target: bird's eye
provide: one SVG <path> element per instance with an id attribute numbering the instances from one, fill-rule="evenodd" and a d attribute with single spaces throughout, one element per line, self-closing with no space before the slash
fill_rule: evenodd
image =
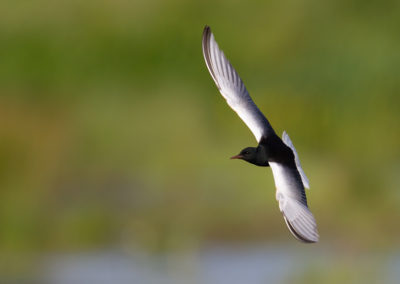
<path id="1" fill-rule="evenodd" d="M 246 155 L 250 153 L 247 151 L 244 152 L 245 156 Z"/>

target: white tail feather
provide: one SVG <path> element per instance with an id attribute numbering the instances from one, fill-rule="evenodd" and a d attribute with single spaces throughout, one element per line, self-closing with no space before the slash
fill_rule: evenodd
<path id="1" fill-rule="evenodd" d="M 293 152 L 295 157 L 295 161 L 297 169 L 301 177 L 304 187 L 308 189 L 310 188 L 309 183 L 309 181 L 302 168 L 300 162 L 297 152 L 288 134 L 284 130 L 282 137 L 283 142 L 289 147 L 291 148 Z"/>

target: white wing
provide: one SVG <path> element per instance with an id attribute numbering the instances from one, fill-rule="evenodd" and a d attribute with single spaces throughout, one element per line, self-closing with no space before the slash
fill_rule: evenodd
<path id="1" fill-rule="evenodd" d="M 280 163 L 270 162 L 270 165 L 273 172 L 276 188 L 276 198 L 279 203 L 279 207 L 284 217 L 286 223 L 290 231 L 298 240 L 309 243 L 317 242 L 319 238 L 316 222 L 313 215 L 309 209 L 308 209 L 306 197 L 302 181 L 297 169 Z"/>
<path id="2" fill-rule="evenodd" d="M 305 188 L 309 189 L 310 188 L 309 183 L 309 181 L 302 168 L 300 162 L 298 154 L 288 134 L 284 130 L 282 137 L 283 142 L 290 148 L 291 148 L 294 154 L 295 158 L 295 163 L 298 171 L 301 177 L 301 179 Z"/>
<path id="3" fill-rule="evenodd" d="M 234 110 L 250 129 L 258 142 L 264 137 L 274 133 L 274 131 L 265 117 L 257 107 L 251 98 L 242 81 L 237 73 L 223 53 L 219 48 L 210 28 L 206 26 L 203 33 L 202 45 L 204 58 L 209 71 L 221 94 L 226 99 L 229 106 Z"/>

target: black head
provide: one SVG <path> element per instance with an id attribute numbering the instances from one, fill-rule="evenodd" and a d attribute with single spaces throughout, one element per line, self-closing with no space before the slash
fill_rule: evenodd
<path id="1" fill-rule="evenodd" d="M 264 155 L 262 151 L 260 151 L 258 147 L 248 147 L 244 149 L 237 155 L 230 158 L 233 159 L 241 159 L 253 164 L 260 166 L 269 166 L 266 156 Z"/>
<path id="2" fill-rule="evenodd" d="M 257 157 L 257 148 L 253 147 L 248 147 L 244 149 L 237 155 L 230 158 L 233 159 L 241 159 L 250 162 L 255 161 Z"/>

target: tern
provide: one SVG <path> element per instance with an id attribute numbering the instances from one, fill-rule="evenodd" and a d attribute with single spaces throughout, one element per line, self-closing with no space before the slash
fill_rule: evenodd
<path id="1" fill-rule="evenodd" d="M 301 166 L 297 152 L 288 134 L 284 131 L 281 139 L 275 132 L 267 119 L 255 104 L 238 74 L 219 47 L 209 26 L 205 26 L 202 39 L 202 49 L 207 68 L 219 91 L 226 100 L 228 105 L 233 109 L 248 127 L 254 135 L 258 143 L 258 147 L 249 147 L 245 148 L 237 155 L 230 159 L 241 159 L 258 166 L 266 167 L 270 167 L 272 171 L 275 183 L 276 191 L 276 199 L 279 204 L 279 208 L 283 215 L 284 220 L 293 236 L 300 241 L 307 243 L 313 243 L 318 242 L 319 238 L 315 219 L 308 207 L 305 188 L 309 189 L 309 182 Z"/>

